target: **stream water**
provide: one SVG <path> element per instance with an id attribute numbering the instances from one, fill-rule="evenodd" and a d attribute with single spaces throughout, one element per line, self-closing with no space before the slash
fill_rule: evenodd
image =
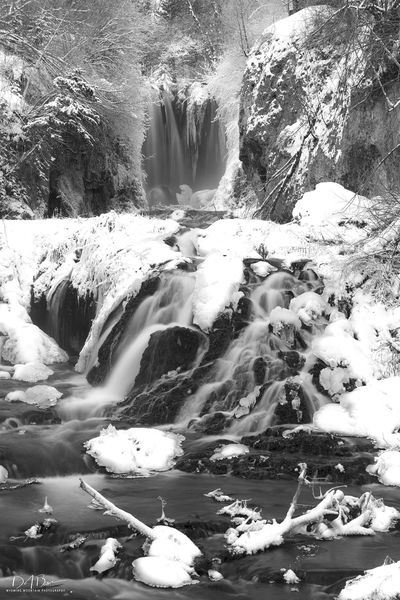
<path id="1" fill-rule="evenodd" d="M 294 597 L 303 600 L 333 598 L 343 584 L 344 579 L 381 564 L 388 554 L 395 560 L 400 558 L 397 530 L 369 538 L 347 538 L 326 542 L 298 536 L 279 547 L 257 555 L 233 560 L 225 557 L 223 532 L 229 527 L 229 520 L 216 514 L 220 506 L 203 494 L 218 487 L 237 498 L 251 498 L 251 503 L 262 508 L 264 518 L 283 519 L 297 483 L 284 477 L 275 481 L 237 478 L 232 476 L 172 471 L 145 478 L 119 478 L 97 473 L 93 461 L 83 452 L 83 443 L 94 436 L 111 421 L 104 414 L 104 407 L 118 405 L 135 383 L 144 353 L 152 334 L 176 327 L 192 328 L 191 298 L 195 288 L 192 274 L 179 273 L 162 278 L 157 292 L 143 300 L 127 323 L 117 349 L 114 364 L 103 385 L 94 389 L 68 365 L 54 367 L 54 375 L 46 382 L 63 392 L 64 398 L 55 409 L 41 410 L 27 404 L 6 402 L 3 398 L 9 391 L 30 387 L 14 381 L 0 381 L 0 461 L 8 470 L 11 479 L 37 478 L 37 483 L 16 489 L 3 490 L 0 494 L 0 598 L 8 598 L 22 580 L 25 597 L 40 598 L 66 597 L 85 600 L 143 598 L 243 600 L 282 600 Z M 256 277 L 248 289 L 252 310 L 247 323 L 212 367 L 211 380 L 200 385 L 196 392 L 188 395 L 171 427 L 185 435 L 184 452 L 189 455 L 214 439 L 235 439 L 262 431 L 272 424 L 274 411 L 286 380 L 281 353 L 288 349 L 288 341 L 268 330 L 265 320 L 276 307 L 288 307 L 291 298 L 317 285 L 306 277 L 299 279 L 285 272 L 277 272 L 261 283 Z M 88 508 L 88 497 L 78 488 L 80 476 L 122 508 L 149 524 L 154 524 L 160 513 L 159 494 L 167 500 L 167 513 L 211 556 L 224 555 L 221 569 L 225 579 L 212 583 L 202 574 L 199 584 L 176 590 L 156 590 L 131 581 L 131 572 L 124 566 L 105 577 L 94 577 L 90 571 L 104 537 L 115 536 L 122 540 L 128 557 L 137 557 L 142 540 L 129 536 L 127 529 L 113 518 Z M 258 384 L 267 386 L 254 409 L 233 421 L 216 437 L 202 435 L 191 425 L 218 411 L 231 418 L 241 398 L 248 397 Z M 53 507 L 58 524 L 38 540 L 27 539 L 23 532 L 43 517 L 38 512 L 46 496 Z M 306 378 L 304 397 L 311 413 L 326 400 Z M 377 496 L 400 509 L 399 495 L 389 488 L 374 485 L 368 487 Z M 53 580 L 55 589 L 29 590 L 29 577 L 41 574 Z M 78 533 L 88 536 L 84 547 L 61 553 L 59 548 Z M 292 568 L 302 579 L 296 587 L 283 583 L 281 569 Z M 307 357 L 310 336 L 318 334 L 318 327 L 301 338 L 301 352 Z M 261 375 L 253 366 L 260 357 L 266 359 Z M 200 348 L 192 368 L 200 364 L 206 348 Z M 366 488 L 349 487 L 349 492 L 360 495 Z M 306 494 L 302 501 L 308 507 L 314 501 Z"/>

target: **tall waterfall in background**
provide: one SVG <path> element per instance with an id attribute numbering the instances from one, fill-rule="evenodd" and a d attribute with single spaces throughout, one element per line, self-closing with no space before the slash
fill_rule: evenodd
<path id="1" fill-rule="evenodd" d="M 217 104 L 210 96 L 201 101 L 191 101 L 188 97 L 184 98 L 179 94 L 161 89 L 153 93 L 149 110 L 149 127 L 143 147 L 144 169 L 147 175 L 146 185 L 150 189 L 156 186 L 167 186 L 174 196 L 181 184 L 189 185 L 194 191 L 216 188 L 225 170 L 225 139 L 223 129 L 217 118 Z"/>

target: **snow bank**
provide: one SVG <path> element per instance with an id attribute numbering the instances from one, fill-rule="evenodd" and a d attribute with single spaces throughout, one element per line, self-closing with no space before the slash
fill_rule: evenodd
<path id="1" fill-rule="evenodd" d="M 366 471 L 372 475 L 377 476 L 382 484 L 390 486 L 400 486 L 400 452 L 392 450 L 382 452 L 378 457 L 375 458 L 375 464 L 367 466 Z"/>
<path id="2" fill-rule="evenodd" d="M 393 377 L 371 383 L 344 394 L 339 398 L 340 404 L 327 404 L 321 407 L 314 415 L 313 421 L 316 426 L 324 431 L 341 435 L 355 436 L 372 438 L 379 447 L 386 448 L 400 443 L 400 434 L 394 433 L 400 425 L 400 401 L 398 392 L 400 384 L 400 377 Z"/>
<path id="3" fill-rule="evenodd" d="M 86 450 L 95 460 L 99 466 L 104 466 L 109 472 L 118 473 L 136 473 L 143 474 L 154 471 L 164 471 L 172 468 L 175 458 L 183 454 L 181 447 L 182 436 L 156 429 L 144 428 L 133 428 L 125 430 L 118 430 L 110 424 L 106 429 L 102 429 L 99 436 L 91 439 L 84 444 Z"/>
<path id="4" fill-rule="evenodd" d="M 365 223 L 368 219 L 367 209 L 371 202 L 366 198 L 358 195 L 346 189 L 339 184 L 330 182 L 324 182 L 316 185 L 316 189 L 305 193 L 301 199 L 297 202 L 293 210 L 293 218 L 297 220 L 303 225 L 322 226 L 328 224 L 337 224 L 349 221 L 354 221 L 360 223 Z"/>
<path id="5" fill-rule="evenodd" d="M 347 582 L 345 587 L 338 596 L 338 600 L 395 600 L 399 597 L 400 583 L 400 561 L 389 564 L 385 564 L 379 567 L 365 571 L 364 575 L 361 575 Z"/>

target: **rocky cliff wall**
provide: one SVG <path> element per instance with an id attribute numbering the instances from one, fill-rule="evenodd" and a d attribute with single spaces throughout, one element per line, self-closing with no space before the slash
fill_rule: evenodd
<path id="1" fill-rule="evenodd" d="M 366 195 L 375 195 L 387 190 L 400 190 L 400 115 L 399 108 L 389 111 L 387 100 L 380 86 L 369 79 L 370 57 L 349 44 L 349 23 L 342 22 L 343 35 L 336 34 L 325 38 L 311 35 L 321 29 L 321 24 L 333 19 L 334 9 L 325 6 L 306 8 L 268 28 L 250 55 L 244 77 L 241 98 L 240 123 L 240 156 L 246 176 L 258 198 L 259 213 L 262 217 L 282 221 L 290 220 L 292 208 L 301 195 L 323 181 L 335 181 L 354 191 L 358 191 Z M 381 71 L 381 77 L 387 98 L 400 98 L 399 74 Z"/>

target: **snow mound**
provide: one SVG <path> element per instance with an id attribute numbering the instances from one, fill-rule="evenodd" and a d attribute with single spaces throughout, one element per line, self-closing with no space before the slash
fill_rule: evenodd
<path id="1" fill-rule="evenodd" d="M 310 291 L 299 295 L 291 300 L 289 308 L 305 325 L 309 326 L 319 317 L 326 313 L 329 313 L 329 307 L 320 295 L 314 292 Z"/>
<path id="2" fill-rule="evenodd" d="M 147 556 L 159 556 L 182 563 L 189 567 L 193 564 L 194 560 L 201 555 L 201 551 L 184 533 L 174 528 L 164 525 L 157 525 L 152 529 L 156 537 L 150 544 L 147 550 Z"/>
<path id="3" fill-rule="evenodd" d="M 389 564 L 385 564 L 379 567 L 365 571 L 364 575 L 361 575 L 347 582 L 345 587 L 338 596 L 338 600 L 397 600 L 400 588 L 400 561 Z"/>
<path id="4" fill-rule="evenodd" d="M 210 458 L 211 461 L 221 460 L 226 459 L 233 458 L 245 454 L 249 452 L 249 448 L 242 444 L 238 444 L 235 443 L 231 444 L 224 445 L 216 449 L 214 453 Z"/>
<path id="5" fill-rule="evenodd" d="M 48 377 L 52 375 L 53 371 L 45 365 L 39 362 L 29 362 L 26 364 L 16 364 L 15 367 L 13 378 L 15 380 L 30 382 L 35 382 L 48 379 Z"/>
<path id="6" fill-rule="evenodd" d="M 2 380 L 6 380 L 11 379 L 11 374 L 9 372 L 5 371 L 0 371 L 0 379 Z"/>
<path id="7" fill-rule="evenodd" d="M 153 471 L 164 471 L 172 468 L 175 458 L 183 454 L 181 447 L 183 436 L 155 429 L 145 428 L 133 428 L 125 430 L 118 430 L 111 425 L 101 431 L 99 436 L 88 441 L 84 445 L 88 454 L 92 456 L 99 466 L 105 467 L 107 471 L 119 474 L 128 473 L 146 474 Z"/>
<path id="8" fill-rule="evenodd" d="M 177 588 L 196 583 L 191 577 L 192 569 L 184 564 L 179 562 L 162 557 L 142 557 L 133 561 L 132 565 L 134 578 L 138 581 L 152 587 L 165 588 Z"/>
<path id="9" fill-rule="evenodd" d="M 344 394 L 340 398 L 340 404 L 327 404 L 321 407 L 314 415 L 313 421 L 315 426 L 327 432 L 350 436 L 367 437 L 374 439 L 378 446 L 385 448 L 400 444 L 400 436 L 394 433 L 400 425 L 400 403 L 398 392 L 400 381 L 400 377 L 393 377 L 371 383 Z"/>
<path id="10" fill-rule="evenodd" d="M 377 457 L 375 459 L 375 464 L 367 466 L 366 471 L 372 475 L 377 476 L 382 484 L 390 486 L 396 486 L 400 487 L 400 451 L 389 450 L 383 452 Z"/>
<path id="11" fill-rule="evenodd" d="M 347 221 L 361 223 L 365 223 L 367 219 L 367 209 L 370 202 L 367 198 L 358 195 L 346 189 L 339 184 L 330 182 L 324 182 L 316 185 L 316 189 L 305 193 L 301 199 L 297 202 L 293 210 L 293 218 L 301 223 L 301 225 L 307 225 L 320 226 L 330 224 L 338 225 Z"/>

